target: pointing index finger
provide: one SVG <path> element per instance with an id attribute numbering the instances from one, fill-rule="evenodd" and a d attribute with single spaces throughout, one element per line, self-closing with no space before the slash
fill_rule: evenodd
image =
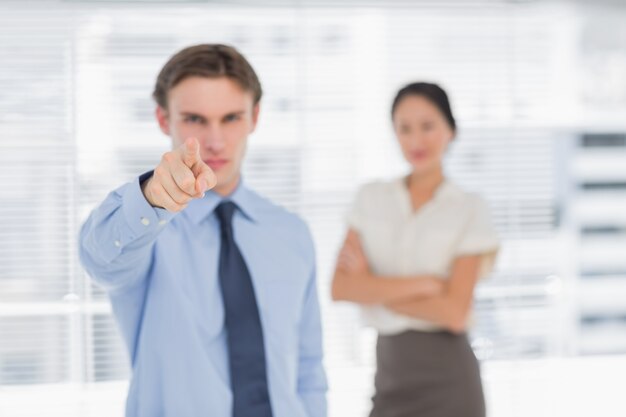
<path id="1" fill-rule="evenodd" d="M 201 160 L 199 150 L 199 144 L 196 138 L 191 137 L 191 138 L 186 139 L 182 147 L 183 157 L 183 161 L 187 167 L 191 168 L 197 163 Z"/>

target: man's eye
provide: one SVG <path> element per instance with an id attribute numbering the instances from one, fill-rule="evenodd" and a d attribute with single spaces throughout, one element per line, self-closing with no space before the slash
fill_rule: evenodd
<path id="1" fill-rule="evenodd" d="M 187 116 L 185 119 L 186 122 L 194 123 L 198 123 L 202 122 L 202 118 L 198 117 L 200 116 L 195 116 L 191 115 L 193 116 Z"/>

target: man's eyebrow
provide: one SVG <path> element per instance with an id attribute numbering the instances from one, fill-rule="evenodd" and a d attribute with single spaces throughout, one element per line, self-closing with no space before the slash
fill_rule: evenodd
<path id="1" fill-rule="evenodd" d="M 245 113 L 245 110 L 239 110 L 237 111 L 232 111 L 225 114 L 224 116 L 240 115 Z"/>
<path id="2" fill-rule="evenodd" d="M 196 116 L 200 118 L 205 119 L 205 117 L 200 114 L 192 112 L 184 111 L 183 111 L 180 113 L 184 116 Z"/>
<path id="3" fill-rule="evenodd" d="M 181 111 L 180 114 L 184 116 L 195 116 L 206 120 L 206 117 L 200 114 L 188 111 Z M 241 115 L 245 114 L 245 110 L 235 110 L 226 113 L 221 117 L 226 117 L 236 115 Z"/>

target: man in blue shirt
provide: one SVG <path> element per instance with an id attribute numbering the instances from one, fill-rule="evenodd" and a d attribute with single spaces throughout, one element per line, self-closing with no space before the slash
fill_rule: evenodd
<path id="1" fill-rule="evenodd" d="M 173 150 L 164 154 L 156 169 L 111 192 L 100 206 L 91 213 L 80 233 L 80 260 L 93 279 L 107 290 L 131 360 L 133 373 L 126 408 L 127 417 L 326 417 L 326 378 L 322 363 L 321 323 L 316 286 L 314 249 L 310 233 L 302 220 L 248 189 L 241 179 L 241 167 L 248 135 L 256 129 L 262 90 L 253 68 L 234 48 L 222 45 L 199 45 L 184 49 L 171 58 L 159 74 L 153 96 L 157 103 L 156 116 L 161 130 L 172 139 Z"/>

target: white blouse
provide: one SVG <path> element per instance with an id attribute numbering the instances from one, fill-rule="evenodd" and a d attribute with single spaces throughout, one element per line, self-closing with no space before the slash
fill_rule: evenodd
<path id="1" fill-rule="evenodd" d="M 372 272 L 381 276 L 434 276 L 448 280 L 455 258 L 465 255 L 482 255 L 481 278 L 486 276 L 491 272 L 499 246 L 499 241 L 491 221 L 489 211 L 483 199 L 477 195 L 467 193 L 447 180 L 440 185 L 432 199 L 413 213 L 410 195 L 404 177 L 390 182 L 376 182 L 365 185 L 358 192 L 353 205 L 347 217 L 348 226 L 358 233 Z M 382 334 L 394 334 L 412 329 L 426 331 L 441 330 L 440 326 L 432 322 L 397 314 L 380 305 L 362 307 L 363 318 L 366 324 L 375 328 Z"/>

